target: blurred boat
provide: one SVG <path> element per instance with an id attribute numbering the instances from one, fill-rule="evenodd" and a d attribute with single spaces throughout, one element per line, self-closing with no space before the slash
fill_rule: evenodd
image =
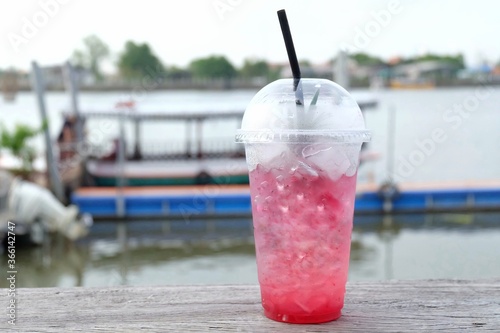
<path id="1" fill-rule="evenodd" d="M 126 142 L 124 133 L 107 144 L 85 146 L 89 156 L 81 156 L 74 140 L 76 136 L 73 132 L 76 126 L 74 122 L 68 123 L 68 131 L 63 127 L 58 140 L 59 146 L 60 166 L 65 166 L 66 173 L 82 164 L 85 177 L 84 186 L 118 186 L 122 184 L 130 186 L 139 186 L 184 185 L 225 183 L 232 184 L 248 183 L 248 176 L 243 146 L 237 145 L 231 140 L 204 138 L 204 127 L 208 126 L 207 121 L 217 119 L 241 119 L 243 111 L 163 113 L 125 112 L 118 110 L 104 112 L 81 112 L 80 117 L 83 123 L 90 119 L 106 118 L 116 121 L 123 127 L 125 122 L 130 122 L 134 131 L 134 143 Z M 146 122 L 158 122 L 179 123 L 179 128 L 186 127 L 186 132 L 183 140 L 175 142 L 159 142 L 154 145 L 144 145 L 140 140 L 142 129 L 141 125 Z M 80 159 L 83 163 L 78 162 L 75 158 Z M 119 108 L 131 106 L 127 104 Z"/>
<path id="2" fill-rule="evenodd" d="M 204 136 L 205 130 L 212 120 L 234 120 L 235 125 L 240 123 L 243 115 L 243 110 L 195 112 L 176 112 L 172 113 L 158 112 L 125 112 L 118 110 L 98 112 L 81 112 L 79 116 L 83 123 L 90 119 L 108 118 L 122 124 L 129 122 L 134 130 L 133 148 L 125 140 L 124 132 L 120 138 L 115 138 L 111 144 L 111 150 L 103 151 L 103 145 L 87 147 L 91 153 L 83 164 L 86 181 L 83 185 L 92 186 L 147 186 L 221 184 L 233 185 L 238 184 L 248 184 L 248 173 L 243 145 L 236 144 L 231 138 L 223 139 L 211 139 Z M 155 146 L 144 146 L 140 141 L 141 125 L 147 122 L 159 122 L 178 123 L 180 128 L 185 127 L 184 141 L 159 143 Z M 59 138 L 61 165 L 72 165 L 64 160 L 71 160 L 77 153 L 74 141 L 75 135 L 70 133 L 65 140 L 63 127 Z M 362 111 L 377 106 L 376 100 L 365 98 L 358 102 Z M 365 154 L 361 155 L 363 160 L 376 159 L 376 154 Z M 120 104 L 120 108 L 135 107 L 135 103 L 124 105 Z M 61 148 L 67 140 L 69 150 Z"/>
<path id="3" fill-rule="evenodd" d="M 167 186 L 145 187 L 126 187 L 121 190 L 115 187 L 104 187 L 82 188 L 76 191 L 72 197 L 72 202 L 78 206 L 82 212 L 93 214 L 94 218 L 107 220 L 116 218 L 143 219 L 179 219 L 221 217 L 251 217 L 251 205 L 250 190 L 248 185 L 229 185 L 225 186 L 209 185 L 203 186 Z M 396 194 L 390 198 L 392 207 L 390 213 L 401 214 L 406 213 L 471 212 L 500 211 L 500 181 L 477 181 L 475 182 L 408 183 L 398 184 Z M 360 215 L 378 215 L 387 213 L 385 209 L 386 198 L 377 184 L 358 184 L 355 206 L 355 214 Z M 124 200 L 124 210 L 120 215 L 117 200 Z"/>
<path id="4" fill-rule="evenodd" d="M 434 89 L 436 85 L 434 81 L 429 79 L 423 78 L 396 78 L 390 80 L 389 85 L 390 89 Z"/>

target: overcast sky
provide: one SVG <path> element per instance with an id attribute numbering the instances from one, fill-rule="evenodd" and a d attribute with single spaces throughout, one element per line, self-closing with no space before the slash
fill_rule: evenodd
<path id="1" fill-rule="evenodd" d="M 276 13 L 277 9 L 286 9 L 299 58 L 319 63 L 326 61 L 335 55 L 340 47 L 374 54 L 386 59 L 396 56 L 411 56 L 429 52 L 452 54 L 463 52 L 469 65 L 477 65 L 483 60 L 497 62 L 500 58 L 500 1 L 490 0 L 341 0 L 179 0 L 175 1 L 141 0 L 107 1 L 95 0 L 0 1 L 0 69 L 12 66 L 27 69 L 33 59 L 45 65 L 60 63 L 69 58 L 75 49 L 81 47 L 81 38 L 94 33 L 110 46 L 112 55 L 106 67 L 110 70 L 126 40 L 147 42 L 166 65 L 186 66 L 193 58 L 214 54 L 226 55 L 234 64 L 240 65 L 246 57 L 264 58 L 273 62 L 283 62 L 287 60 Z"/>

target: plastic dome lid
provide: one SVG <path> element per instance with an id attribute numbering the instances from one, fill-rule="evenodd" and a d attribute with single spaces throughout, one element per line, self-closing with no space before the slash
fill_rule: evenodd
<path id="1" fill-rule="evenodd" d="M 301 79 L 296 92 L 294 90 L 293 79 L 282 79 L 273 82 L 261 89 L 254 97 L 246 109 L 243 117 L 241 129 L 237 131 L 236 141 L 243 143 L 265 143 L 269 142 L 302 143 L 322 142 L 359 143 L 370 141 L 371 135 L 370 131 L 366 130 L 362 113 L 354 98 L 341 86 L 329 80 L 323 79 Z"/>

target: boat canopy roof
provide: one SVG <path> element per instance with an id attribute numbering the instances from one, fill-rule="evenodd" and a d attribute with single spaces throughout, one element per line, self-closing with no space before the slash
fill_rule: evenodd
<path id="1" fill-rule="evenodd" d="M 143 112 L 135 110 L 131 111 L 110 110 L 108 111 L 85 111 L 83 110 L 79 112 L 79 116 L 84 119 L 99 118 L 114 118 L 118 119 L 123 117 L 124 119 L 136 121 L 149 120 L 149 121 L 164 120 L 201 120 L 221 118 L 236 118 L 240 119 L 243 115 L 244 110 L 212 111 L 181 111 L 171 112 L 151 111 Z M 64 116 L 72 114 L 68 112 L 64 112 Z"/>
<path id="2" fill-rule="evenodd" d="M 183 121 L 192 120 L 202 120 L 222 118 L 234 118 L 241 119 L 245 110 L 241 110 L 203 111 L 176 111 L 172 112 L 160 111 L 151 111 L 129 110 L 124 111 L 120 110 L 101 110 L 88 111 L 82 110 L 79 112 L 79 116 L 85 119 L 100 118 L 113 118 L 118 119 L 122 117 L 127 120 L 138 121 L 177 120 Z M 377 100 L 372 99 L 357 100 L 359 106 L 363 110 L 376 107 L 377 105 Z M 72 115 L 72 113 L 66 111 L 62 113 L 66 116 Z"/>

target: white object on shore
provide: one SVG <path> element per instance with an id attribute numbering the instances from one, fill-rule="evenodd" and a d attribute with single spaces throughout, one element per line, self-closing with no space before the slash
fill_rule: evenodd
<path id="1" fill-rule="evenodd" d="M 78 208 L 73 205 L 66 207 L 55 198 L 50 191 L 33 183 L 22 180 L 18 178 L 13 178 L 9 173 L 0 171 L 0 182 L 4 190 L 8 189 L 8 193 L 4 191 L 6 195 L 2 199 L 6 201 L 6 205 L 0 206 L 2 220 L 10 219 L 22 222 L 32 226 L 36 221 L 41 221 L 45 229 L 50 232 L 58 232 L 70 239 L 74 240 L 85 236 L 92 223 L 91 217 L 86 215 L 78 217 Z"/>

